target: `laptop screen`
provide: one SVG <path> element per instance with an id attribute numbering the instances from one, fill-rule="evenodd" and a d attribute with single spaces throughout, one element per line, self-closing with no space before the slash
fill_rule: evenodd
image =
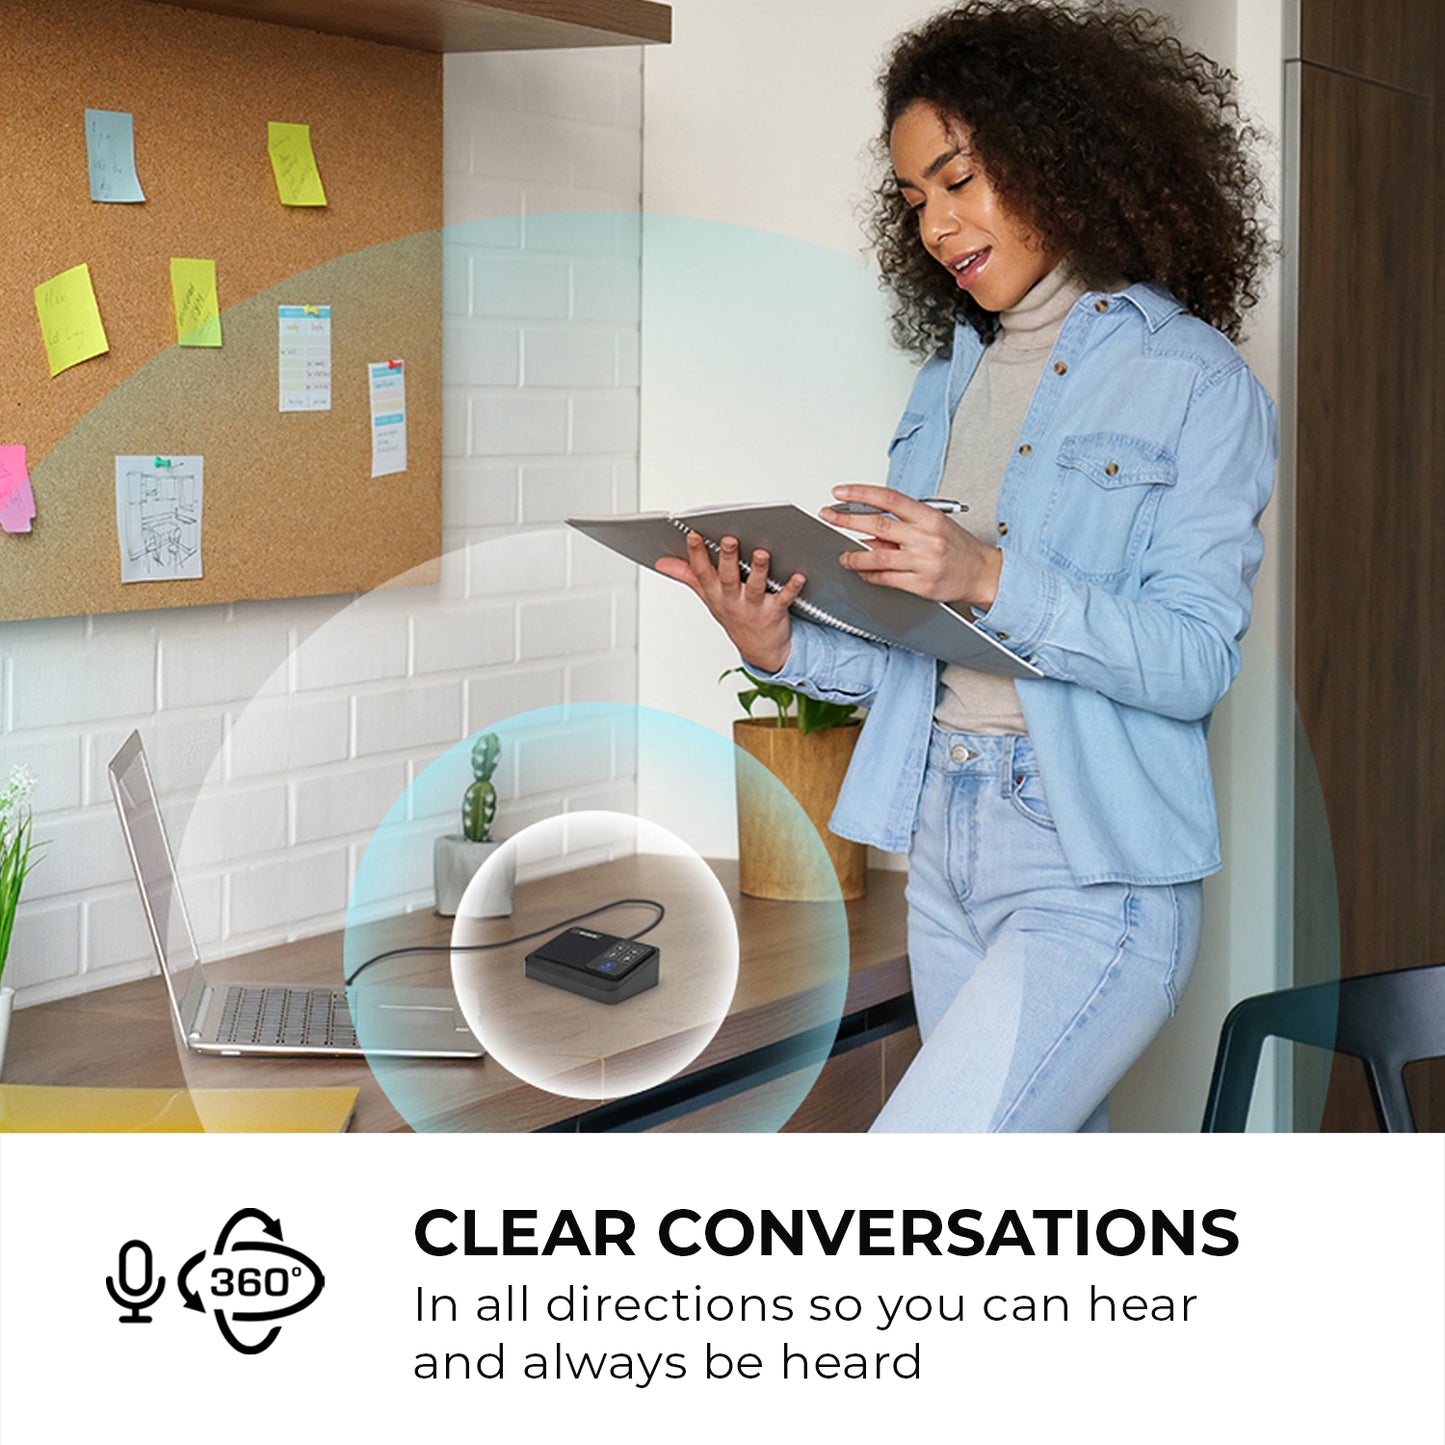
<path id="1" fill-rule="evenodd" d="M 109 764 L 109 775 L 152 939 L 180 1029 L 188 1033 L 200 992 L 204 985 L 197 949 L 139 734 L 133 732 Z"/>

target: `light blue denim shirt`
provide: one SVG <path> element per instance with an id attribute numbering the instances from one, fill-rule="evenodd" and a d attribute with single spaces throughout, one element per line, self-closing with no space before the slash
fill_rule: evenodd
<path id="1" fill-rule="evenodd" d="M 1041 670 L 1045 679 L 1018 682 L 1018 693 L 1064 853 L 1077 883 L 1167 884 L 1196 879 L 1220 869 L 1219 834 L 1205 740 L 1208 718 L 1237 673 L 1264 541 L 1257 523 L 1272 490 L 1277 445 L 1274 405 L 1229 341 L 1158 286 L 1137 284 L 1118 294 L 1088 292 L 1072 307 L 1042 374 L 1001 487 L 997 511 L 1003 563 L 997 599 L 978 624 Z M 939 666 L 935 660 L 795 619 L 790 656 L 773 679 L 818 697 L 858 703 L 871 708 L 830 824 L 834 833 L 896 852 L 910 845 L 930 737 Z M 951 355 L 924 364 L 890 448 L 888 485 L 915 497 L 936 496 L 954 412 L 983 352 L 977 332 L 960 322 Z"/>

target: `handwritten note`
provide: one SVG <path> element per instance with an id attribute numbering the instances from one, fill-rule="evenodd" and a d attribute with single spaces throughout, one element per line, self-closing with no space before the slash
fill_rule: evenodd
<path id="1" fill-rule="evenodd" d="M 331 309 L 324 305 L 282 306 L 278 307 L 279 337 L 279 408 L 281 412 L 331 410 Z"/>
<path id="2" fill-rule="evenodd" d="M 27 468 L 26 449 L 25 445 L 0 445 L 0 527 L 7 533 L 30 532 L 36 508 Z"/>
<path id="3" fill-rule="evenodd" d="M 119 540 L 122 583 L 202 578 L 201 529 L 203 493 L 203 458 L 199 456 L 162 456 L 148 454 L 115 457 L 117 535 Z"/>
<path id="4" fill-rule="evenodd" d="M 326 198 L 312 148 L 309 125 L 273 122 L 268 122 L 268 149 L 281 203 L 288 206 L 326 206 Z"/>
<path id="5" fill-rule="evenodd" d="M 35 302 L 47 354 L 51 378 L 83 361 L 109 351 L 108 342 L 101 319 L 87 263 L 81 263 L 34 288 Z"/>
<path id="6" fill-rule="evenodd" d="M 407 466 L 407 437 L 405 403 L 404 363 L 399 358 L 368 365 L 372 438 L 372 478 L 404 472 Z"/>
<path id="7" fill-rule="evenodd" d="M 131 113 L 86 108 L 85 116 L 88 168 L 91 200 L 99 202 L 143 202 L 145 198 L 135 168 L 133 117 Z"/>
<path id="8" fill-rule="evenodd" d="M 172 288 L 178 344 L 183 347 L 221 347 L 222 343 L 215 261 L 208 259 L 172 258 L 170 263 Z"/>

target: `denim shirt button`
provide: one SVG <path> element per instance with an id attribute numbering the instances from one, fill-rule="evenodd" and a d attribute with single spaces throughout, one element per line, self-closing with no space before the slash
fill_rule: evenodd
<path id="1" fill-rule="evenodd" d="M 1068 372 L 1068 365 L 1061 361 L 1055 363 L 1053 368 L 1056 374 L 1063 376 Z"/>
<path id="2" fill-rule="evenodd" d="M 965 763 L 975 755 L 970 749 L 960 744 L 956 744 L 951 747 L 949 755 L 952 762 L 959 764 Z"/>

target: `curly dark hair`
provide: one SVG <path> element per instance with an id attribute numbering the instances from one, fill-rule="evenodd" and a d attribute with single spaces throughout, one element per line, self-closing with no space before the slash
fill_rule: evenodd
<path id="1" fill-rule="evenodd" d="M 1270 245 L 1260 215 L 1265 193 L 1252 157 L 1260 133 L 1240 115 L 1232 74 L 1201 54 L 1185 49 L 1159 16 L 1109 3 L 1084 10 L 1036 0 L 975 0 L 934 17 L 898 40 L 879 78 L 885 122 L 877 153 L 886 160 L 892 125 L 916 102 L 931 104 L 947 124 L 962 124 L 1000 202 L 1089 286 L 1148 280 L 1166 285 L 1190 312 L 1237 340 L 1245 311 L 1254 304 Z M 927 252 L 891 171 L 872 195 L 865 226 L 893 299 L 893 336 L 904 349 L 924 356 L 948 349 L 957 318 L 967 319 L 987 340 L 996 323 Z"/>

